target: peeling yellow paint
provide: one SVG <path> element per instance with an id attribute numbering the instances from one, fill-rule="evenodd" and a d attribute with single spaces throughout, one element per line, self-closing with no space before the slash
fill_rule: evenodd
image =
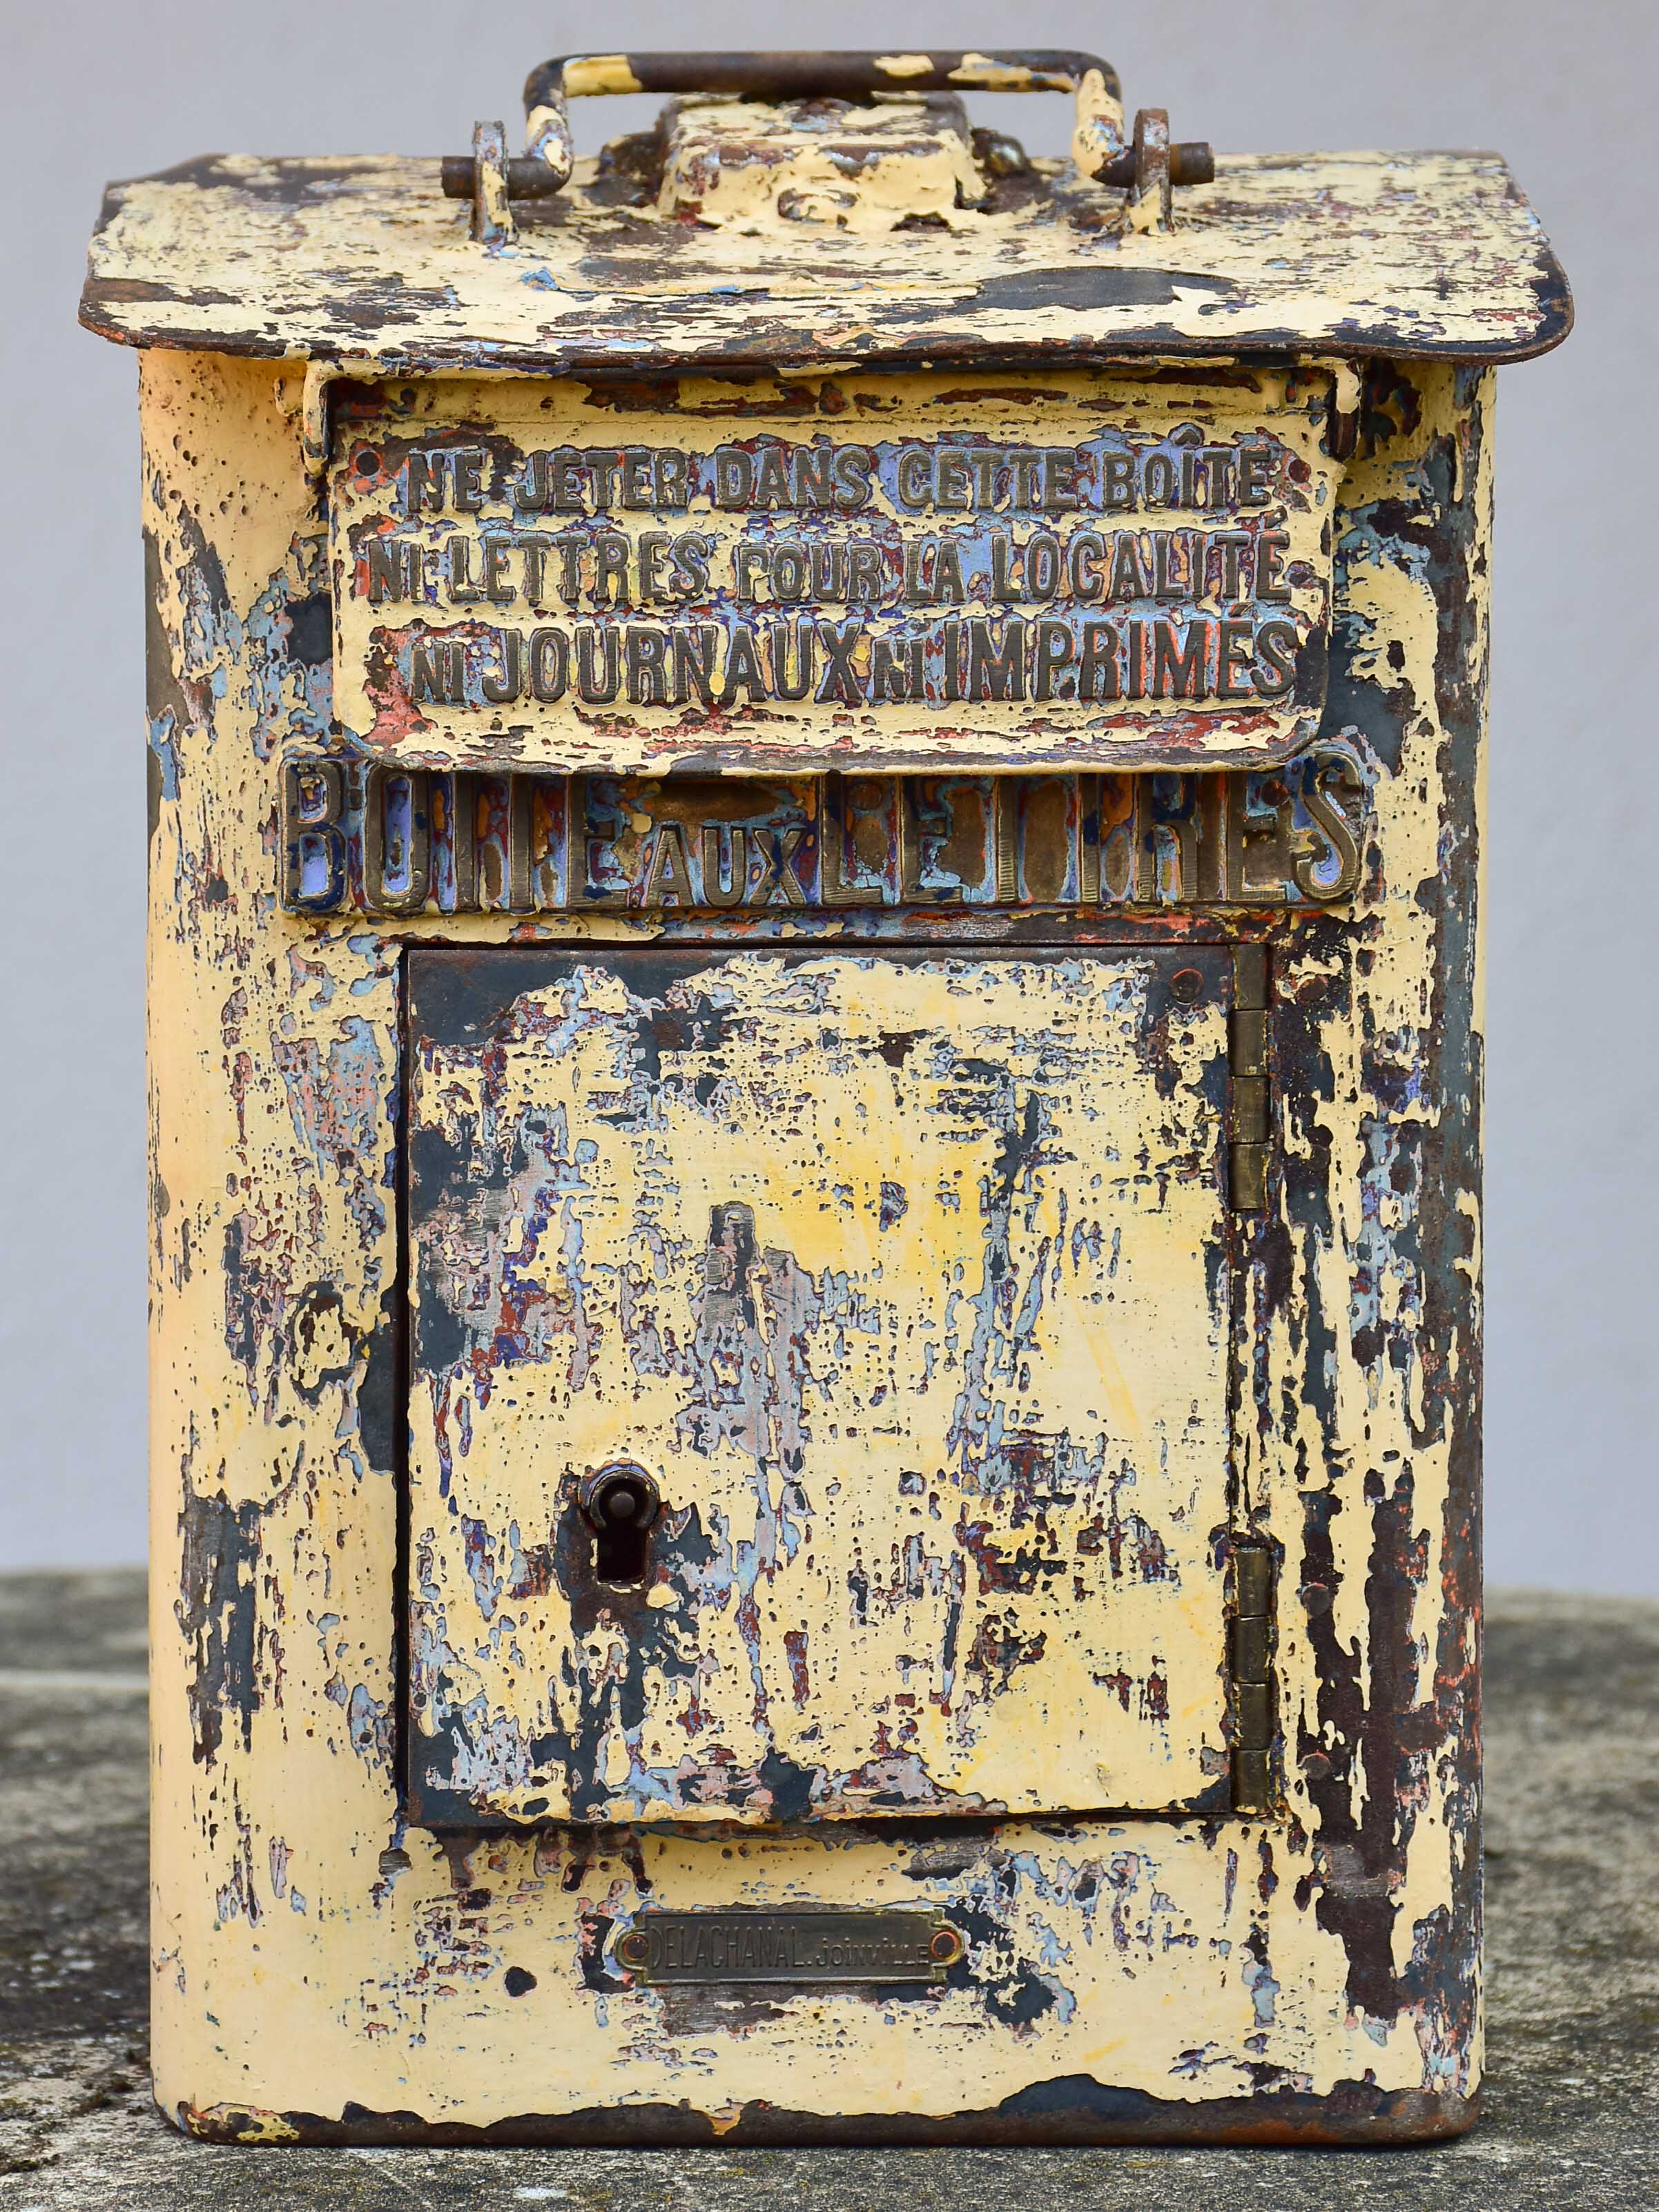
<path id="1" fill-rule="evenodd" d="M 1071 158 L 1080 173 L 1093 175 L 1121 149 L 1124 142 L 1122 103 L 1109 88 L 1100 70 L 1085 70 L 1078 88 L 1076 118 L 1071 144 Z"/>
<path id="2" fill-rule="evenodd" d="M 223 2104 L 194 2110 L 187 2115 L 191 2126 L 209 2134 L 234 2130 L 237 2140 L 250 2146 L 295 2144 L 301 2140 L 300 2130 L 281 2114 L 250 2106 Z"/>
<path id="3" fill-rule="evenodd" d="M 416 1770 L 440 1756 L 432 1735 L 470 1715 L 440 1761 L 441 1784 L 483 1814 L 611 1821 L 775 1820 L 770 1761 L 811 1782 L 815 1814 L 1191 1803 L 1225 1767 L 1222 1580 L 1212 1535 L 1226 1517 L 1225 1315 L 1212 1287 L 1223 1230 L 1213 1081 L 1225 1051 L 1224 974 L 1149 1054 L 1162 981 L 1134 958 L 910 960 L 754 954 L 692 966 L 665 986 L 601 961 L 532 982 L 493 1020 L 488 1048 L 428 1031 L 424 993 L 453 1004 L 441 963 L 412 975 L 410 1141 L 418 1160 L 441 1140 L 455 1164 L 411 1194 L 416 1300 L 411 1464 Z M 538 1601 L 582 1473 L 620 1459 L 659 1479 L 668 1510 L 654 1573 L 678 1584 L 672 1642 L 647 1664 L 643 1711 L 606 1722 L 607 1688 L 630 1637 L 624 1617 Z M 702 1024 L 632 1115 L 627 1061 L 637 1025 L 672 1032 L 678 1018 Z M 712 1224 L 737 1206 L 753 1249 L 723 1289 Z M 610 1757 L 615 1784 L 596 1796 L 592 1761 Z"/>
<path id="4" fill-rule="evenodd" d="M 611 361 L 768 363 L 840 356 L 851 366 L 901 338 L 910 359 L 1007 344 L 1032 350 L 1227 351 L 1293 340 L 1298 349 L 1524 353 L 1557 341 L 1565 301 L 1540 309 L 1540 285 L 1555 279 L 1535 218 L 1497 157 L 1475 154 L 1221 156 L 1215 182 L 1179 194 L 1182 245 L 1174 271 L 1168 238 L 1121 231 L 1125 196 L 1037 161 L 1040 204 L 995 207 L 946 230 L 795 232 L 808 250 L 784 254 L 736 222 L 690 229 L 606 198 L 592 161 L 578 162 L 555 225 L 525 226 L 513 256 L 483 254 L 468 240 L 465 209 L 441 195 L 434 162 L 370 155 L 307 167 L 239 155 L 216 161 L 206 222 L 199 186 L 151 178 L 118 185 L 109 221 L 92 243 L 85 319 L 128 342 L 189 347 L 234 331 L 252 350 L 368 354 L 398 368 L 414 345 L 465 350 L 473 368 L 586 368 L 610 347 Z"/>
<path id="5" fill-rule="evenodd" d="M 569 58 L 563 67 L 563 88 L 568 97 L 633 94 L 642 91 L 626 53 L 606 55 L 586 55 Z"/>
<path id="6" fill-rule="evenodd" d="M 837 105 L 793 119 L 769 103 L 729 99 L 678 102 L 656 204 L 665 216 L 694 216 L 704 225 L 822 225 L 859 234 L 886 234 L 900 219 L 923 219 L 951 228 L 969 222 L 982 186 L 969 149 L 965 117 L 949 124 L 918 100 L 884 96 L 878 105 L 843 112 Z"/>

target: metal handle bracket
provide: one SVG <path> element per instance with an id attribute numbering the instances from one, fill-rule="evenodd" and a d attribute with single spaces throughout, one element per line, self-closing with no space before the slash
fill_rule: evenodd
<path id="1" fill-rule="evenodd" d="M 1070 91 L 1076 100 L 1071 155 L 1079 173 L 1102 184 L 1144 190 L 1146 162 L 1126 135 L 1121 82 L 1114 67 L 1100 57 L 1077 51 L 1022 49 L 989 52 L 781 52 L 574 54 L 551 58 L 532 71 L 525 86 L 527 156 L 500 162 L 500 187 L 515 198 L 546 198 L 564 187 L 575 165 L 568 104 L 572 98 L 639 94 L 736 95 L 776 100 L 811 98 L 865 99 L 878 94 Z M 1168 185 L 1212 181 L 1214 158 L 1207 143 L 1193 142 L 1168 146 Z M 448 197 L 474 198 L 477 171 L 473 159 L 446 157 L 442 187 Z"/>

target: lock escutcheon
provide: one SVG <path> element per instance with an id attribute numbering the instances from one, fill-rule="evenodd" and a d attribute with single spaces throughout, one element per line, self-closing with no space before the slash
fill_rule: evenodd
<path id="1" fill-rule="evenodd" d="M 659 1489 L 650 1475 L 637 1463 L 630 1461 L 611 1462 L 585 1475 L 577 1492 L 580 1509 L 594 1533 L 605 1536 L 627 1532 L 642 1533 L 653 1524 L 662 1507 Z"/>
<path id="2" fill-rule="evenodd" d="M 586 1473 L 577 1492 L 579 1510 L 593 1534 L 592 1570 L 597 1581 L 617 1589 L 643 1589 L 650 1578 L 647 1534 L 661 1510 L 660 1492 L 655 1481 L 636 1462 L 618 1460 Z"/>

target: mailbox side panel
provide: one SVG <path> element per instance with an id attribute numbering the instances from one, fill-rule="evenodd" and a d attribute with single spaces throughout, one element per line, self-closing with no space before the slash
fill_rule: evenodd
<path id="1" fill-rule="evenodd" d="M 1242 1505 L 1280 1545 L 1281 1719 L 1294 1836 L 1306 1827 L 1309 1860 L 1295 1893 L 1343 1954 L 1336 1995 L 1351 2032 L 1413 2019 L 1428 2084 L 1473 2099 L 1481 2067 L 1480 1735 L 1483 1018 L 1480 897 L 1488 645 L 1493 375 L 1467 368 L 1430 378 L 1380 363 L 1363 380 L 1359 452 L 1347 472 L 1337 547 L 1339 617 L 1326 728 L 1352 744 L 1375 808 L 1362 882 L 1349 915 L 1317 917 L 1290 932 L 1276 957 L 1273 1030 L 1282 1180 L 1277 1209 L 1258 1226 L 1243 1298 L 1249 1411 L 1236 1438 Z"/>
<path id="2" fill-rule="evenodd" d="M 423 925 L 288 917 L 278 908 L 277 767 L 286 749 L 331 747 L 324 516 L 301 459 L 300 367 L 155 353 L 143 363 L 145 520 L 149 547 L 155 2072 L 162 2109 L 198 2135 L 234 2140 L 1386 2140 L 1467 2125 L 1479 2081 L 1478 1570 L 1479 1263 L 1478 775 L 1486 667 L 1490 380 L 1439 368 L 1372 374 L 1338 525 L 1339 603 L 1327 735 L 1347 744 L 1369 789 L 1362 884 L 1352 908 L 1316 915 L 1140 918 L 1141 929 L 1216 936 L 1269 924 L 1278 1153 L 1269 1207 L 1240 1257 L 1233 1532 L 1267 1537 L 1278 1559 L 1281 1807 L 1272 1817 L 963 1824 L 947 1838 L 870 1828 L 721 1844 L 563 1832 L 438 1838 L 404 1823 L 396 1779 L 399 960 Z M 937 1905 L 973 1931 L 969 1960 L 918 2002 L 813 1990 L 726 2010 L 593 1972 L 594 1936 L 649 1897 L 668 1909 L 778 1901 Z M 449 942 L 695 939 L 708 926 L 666 918 L 478 915 L 445 922 Z M 756 934 L 905 936 L 915 921 L 897 911 L 859 919 L 759 918 Z M 961 925 L 990 943 L 1037 925 L 994 915 Z"/>

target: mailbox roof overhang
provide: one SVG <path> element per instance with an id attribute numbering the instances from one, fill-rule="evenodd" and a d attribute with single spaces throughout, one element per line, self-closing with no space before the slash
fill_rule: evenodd
<path id="1" fill-rule="evenodd" d="M 1081 181 L 1063 164 L 1036 163 L 1041 197 L 1016 213 L 872 235 L 793 222 L 711 227 L 617 204 L 596 187 L 590 162 L 504 252 L 471 240 L 466 204 L 443 197 L 437 161 L 391 156 L 309 160 L 216 155 L 110 188 L 92 244 L 80 317 L 92 330 L 130 345 L 376 365 L 389 372 L 484 370 L 617 377 L 668 371 L 1074 365 L 1140 356 L 1390 357 L 1501 363 L 1547 351 L 1571 327 L 1571 296 L 1538 220 L 1498 155 L 1476 151 L 1218 156 L 1215 182 L 1181 191 L 1175 231 L 1135 234 L 1121 227 L 1121 194 Z"/>

